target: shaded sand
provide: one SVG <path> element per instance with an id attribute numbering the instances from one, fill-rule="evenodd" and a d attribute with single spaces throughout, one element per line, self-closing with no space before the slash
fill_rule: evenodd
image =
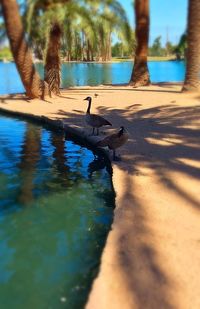
<path id="1" fill-rule="evenodd" d="M 116 207 L 114 215 L 114 221 L 102 257 L 102 261 L 99 274 L 93 285 L 86 308 L 91 309 L 177 308 L 186 309 L 200 308 L 200 182 L 200 94 L 180 94 L 180 85 L 168 84 L 159 84 L 147 88 L 135 89 L 128 87 L 114 87 L 104 86 L 89 88 L 85 87 L 63 91 L 61 98 L 49 99 L 47 103 L 36 100 L 29 102 L 19 96 L 0 98 L 0 108 L 41 116 L 42 115 L 55 120 L 61 119 L 66 125 L 71 125 L 83 131 L 84 125 L 83 114 L 86 109 L 86 102 L 82 100 L 89 95 L 94 96 L 92 110 L 97 112 L 113 123 L 113 127 L 125 126 L 130 134 L 130 141 L 119 150 L 123 158 L 122 162 L 113 163 L 113 183 L 116 194 Z M 95 92 L 98 96 L 94 97 Z"/>

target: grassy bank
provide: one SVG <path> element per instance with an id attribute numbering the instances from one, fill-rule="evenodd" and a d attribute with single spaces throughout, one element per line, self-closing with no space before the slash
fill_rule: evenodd
<path id="1" fill-rule="evenodd" d="M 0 49 L 0 61 L 12 61 L 13 59 L 12 53 L 11 52 L 9 48 L 7 47 L 2 47 L 4 48 Z"/>
<path id="2" fill-rule="evenodd" d="M 177 59 L 173 56 L 149 56 L 148 59 L 148 61 L 166 61 L 175 60 Z M 130 61 L 134 61 L 134 59 L 130 58 L 112 58 L 112 62 L 121 62 Z"/>
<path id="3" fill-rule="evenodd" d="M 0 50 L 0 61 L 13 61 L 13 57 L 9 47 L 5 47 L 1 49 Z M 94 63 L 104 63 L 121 62 L 125 62 L 129 61 L 131 62 L 135 60 L 133 58 L 123 57 L 113 57 L 111 61 L 103 62 L 98 62 L 94 61 Z M 162 57 L 158 56 L 153 56 L 155 57 L 148 57 L 148 61 L 166 61 L 175 60 L 175 57 L 173 56 L 166 56 Z M 79 61 L 72 61 L 70 62 L 81 63 L 85 63 L 87 62 Z M 43 62 L 41 61 L 34 61 L 37 62 Z M 64 62 L 67 63 L 66 61 L 62 61 L 64 64 Z"/>

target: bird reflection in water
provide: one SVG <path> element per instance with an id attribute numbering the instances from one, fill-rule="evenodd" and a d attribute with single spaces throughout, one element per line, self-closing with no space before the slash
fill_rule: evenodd
<path id="1" fill-rule="evenodd" d="M 95 155 L 94 160 L 88 164 L 88 178 L 93 182 L 92 178 L 93 178 L 94 175 L 93 174 L 99 171 L 105 169 L 111 176 L 112 174 L 112 168 L 110 163 L 106 157 L 100 156 Z M 106 189 L 109 187 L 108 184 L 107 184 L 103 182 L 101 185 L 101 190 L 97 193 L 96 194 L 99 198 L 104 200 L 104 205 L 107 207 L 113 207 L 113 206 L 115 203 L 115 195 L 114 190 L 115 189 L 111 190 Z M 112 182 L 110 182 L 111 188 L 112 186 Z"/>
<path id="2" fill-rule="evenodd" d="M 91 179 L 94 172 L 101 170 L 103 170 L 105 167 L 107 171 L 110 175 L 112 173 L 111 168 L 111 167 L 108 163 L 106 158 L 102 156 L 95 155 L 93 161 L 89 163 L 88 168 L 88 178 Z"/>

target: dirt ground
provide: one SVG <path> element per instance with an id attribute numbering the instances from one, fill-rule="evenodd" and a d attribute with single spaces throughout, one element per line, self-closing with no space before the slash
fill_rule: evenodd
<path id="1" fill-rule="evenodd" d="M 91 309 L 101 309 L 168 308 L 195 309 L 200 308 L 200 138 L 200 94 L 180 94 L 181 85 L 161 84 L 146 88 L 134 89 L 130 87 L 114 86 L 85 87 L 62 90 L 62 97 L 52 98 L 44 102 L 37 100 L 30 101 L 20 95 L 0 97 L 0 109 L 47 117 L 56 120 L 61 120 L 65 124 L 72 126 L 83 132 L 90 132 L 85 128 L 84 116 L 87 106 L 87 102 L 82 100 L 87 96 L 92 96 L 92 112 L 102 115 L 113 124 L 113 128 L 117 128 L 122 125 L 129 131 L 130 137 L 128 143 L 119 149 L 123 161 L 112 163 L 113 169 L 113 183 L 116 194 L 116 206 L 114 214 L 114 221 L 103 252 L 100 271 L 93 284 L 86 308 Z M 108 134 L 114 129 L 103 129 Z"/>

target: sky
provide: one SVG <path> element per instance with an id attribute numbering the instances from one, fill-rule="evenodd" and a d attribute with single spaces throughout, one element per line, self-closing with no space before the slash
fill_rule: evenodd
<path id="1" fill-rule="evenodd" d="M 162 37 L 162 45 L 165 45 L 167 39 L 173 43 L 173 44 L 177 44 L 181 35 L 182 35 L 186 28 L 187 20 L 187 12 L 188 0 L 149 0 L 150 4 L 150 40 L 149 42 L 151 46 L 155 38 L 161 35 Z M 134 22 L 134 13 L 133 9 L 132 0 L 119 0 L 119 1 L 125 9 L 131 24 L 135 29 Z"/>

